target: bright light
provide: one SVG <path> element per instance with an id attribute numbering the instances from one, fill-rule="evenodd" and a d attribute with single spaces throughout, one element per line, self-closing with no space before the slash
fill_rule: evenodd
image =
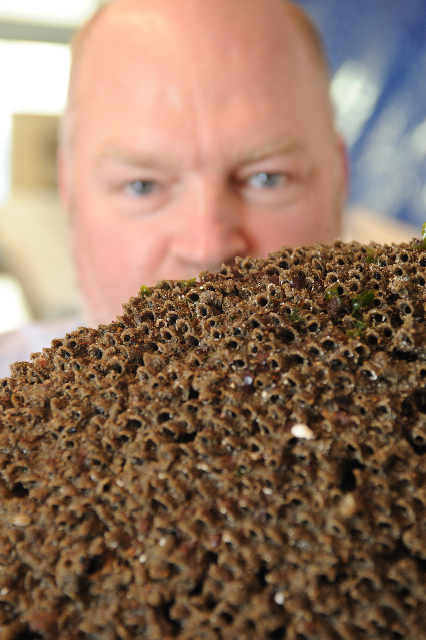
<path id="1" fill-rule="evenodd" d="M 26 42 L 0 41 L 0 201 L 0 205 L 6 201 L 9 191 L 9 166 L 12 119 L 13 113 L 20 113 L 61 114 L 66 103 L 67 88 L 70 64 L 70 48 L 66 45 Z"/>
<path id="2" fill-rule="evenodd" d="M 53 113 L 61 112 L 65 105 L 70 62 L 70 48 L 66 45 L 43 43 L 4 41 L 0 41 L 0 76 L 1 110 L 10 112 Z"/>
<path id="3" fill-rule="evenodd" d="M 369 70 L 363 65 L 353 60 L 349 60 L 343 64 L 334 76 L 331 85 L 331 95 L 336 111 L 336 124 L 343 133 L 347 143 L 350 147 L 357 141 L 363 126 L 372 113 L 379 94 L 379 89 L 369 76 Z"/>
<path id="4" fill-rule="evenodd" d="M 72 2 L 61 0 L 29 0 L 0 0 L 0 17 L 3 18 L 45 22 L 68 23 L 78 24 L 90 16 L 97 7 L 99 3 L 95 0 L 72 0 Z"/>

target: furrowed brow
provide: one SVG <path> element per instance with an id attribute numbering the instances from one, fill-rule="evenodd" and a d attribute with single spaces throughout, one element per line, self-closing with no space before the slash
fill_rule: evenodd
<path id="1" fill-rule="evenodd" d="M 256 163 L 266 159 L 294 152 L 303 152 L 307 150 L 305 145 L 301 140 L 294 138 L 283 140 L 278 140 L 262 148 L 249 153 L 243 158 L 242 164 L 247 165 Z"/>
<path id="2" fill-rule="evenodd" d="M 97 166 L 99 166 L 108 161 L 116 162 L 136 168 L 167 169 L 172 168 L 172 163 L 168 162 L 166 157 L 142 152 L 134 152 L 112 147 L 110 147 L 101 152 L 97 157 L 95 162 Z"/>

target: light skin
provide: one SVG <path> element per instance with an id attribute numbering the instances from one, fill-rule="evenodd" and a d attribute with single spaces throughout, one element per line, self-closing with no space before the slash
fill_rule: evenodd
<path id="1" fill-rule="evenodd" d="M 90 323 L 107 323 L 121 313 L 121 305 L 143 285 L 153 285 L 160 279 L 190 279 L 206 269 L 217 270 L 237 255 L 263 257 L 285 245 L 295 246 L 331 242 L 339 233 L 339 221 L 346 188 L 345 158 L 342 142 L 334 132 L 325 76 L 316 63 L 284 1 L 277 0 L 157 0 L 117 0 L 98 18 L 85 42 L 71 96 L 69 137 L 60 153 L 60 180 L 63 199 L 72 217 L 77 265 Z"/>

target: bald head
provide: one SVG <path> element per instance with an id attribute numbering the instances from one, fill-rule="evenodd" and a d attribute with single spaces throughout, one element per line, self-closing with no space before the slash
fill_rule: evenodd
<path id="1" fill-rule="evenodd" d="M 80 279 L 93 321 L 109 322 L 141 284 L 151 285 L 162 279 L 190 279 L 206 269 L 218 270 L 223 262 L 231 262 L 237 254 L 262 257 L 284 245 L 332 241 L 338 233 L 340 212 L 345 188 L 342 147 L 334 131 L 328 88 L 327 67 L 316 31 L 297 5 L 279 0 L 115 0 L 92 19 L 75 40 L 70 95 L 60 170 L 62 197 L 72 216 Z"/>
<path id="2" fill-rule="evenodd" d="M 118 17 L 130 21 L 151 23 L 153 9 L 167 16 L 167 8 L 176 10 L 176 4 L 182 9 L 182 3 L 177 3 L 172 0 L 160 0 L 154 3 L 150 0 L 113 0 L 110 4 L 102 6 L 75 35 L 72 42 L 72 61 L 69 84 L 67 112 L 63 122 L 63 138 L 64 143 L 69 136 L 69 112 L 72 108 L 76 85 L 78 81 L 80 65 L 84 62 L 84 52 L 93 30 L 102 29 L 102 21 L 114 21 Z M 304 45 L 314 68 L 318 71 L 318 77 L 322 80 L 324 89 L 328 96 L 329 86 L 329 67 L 327 58 L 321 38 L 314 24 L 300 6 L 288 0 L 246 0 L 237 0 L 233 3 L 247 15 L 250 3 L 264 16 L 267 2 L 269 3 L 275 17 L 284 23 L 291 24 L 300 40 Z M 187 2 L 193 15 L 197 14 L 196 5 L 206 8 L 210 3 L 216 11 L 219 3 L 215 0 L 195 0 L 195 2 Z M 330 105 L 330 117 L 334 118 Z M 232 3 L 227 2 L 228 10 Z"/>
<path id="3" fill-rule="evenodd" d="M 313 58 L 313 62 L 323 71 L 328 75 L 328 64 L 321 38 L 315 26 L 299 5 L 289 0 L 272 0 L 273 3 L 280 5 L 278 8 L 282 15 L 283 20 L 292 20 L 299 30 L 300 35 L 311 52 Z M 132 0 L 115 0 L 113 2 L 100 8 L 86 23 L 83 27 L 79 29 L 73 39 L 72 46 L 73 65 L 77 66 L 86 40 L 96 23 L 103 17 L 123 11 L 131 11 L 137 13 L 143 13 L 149 10 L 150 3 L 145 0 L 136 2 Z M 263 0 L 262 5 L 264 9 L 266 2 L 271 0 Z M 160 3 L 164 5 L 167 3 Z"/>

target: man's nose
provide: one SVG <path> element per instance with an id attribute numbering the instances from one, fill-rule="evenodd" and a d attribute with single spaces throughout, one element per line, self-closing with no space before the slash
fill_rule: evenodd
<path id="1" fill-rule="evenodd" d="M 230 186 L 213 179 L 200 181 L 191 188 L 179 202 L 180 212 L 178 213 L 179 219 L 173 241 L 172 252 L 177 259 L 200 269 L 218 270 L 222 264 L 231 262 L 236 255 L 246 256 L 250 251 L 250 241 L 243 204 Z"/>

